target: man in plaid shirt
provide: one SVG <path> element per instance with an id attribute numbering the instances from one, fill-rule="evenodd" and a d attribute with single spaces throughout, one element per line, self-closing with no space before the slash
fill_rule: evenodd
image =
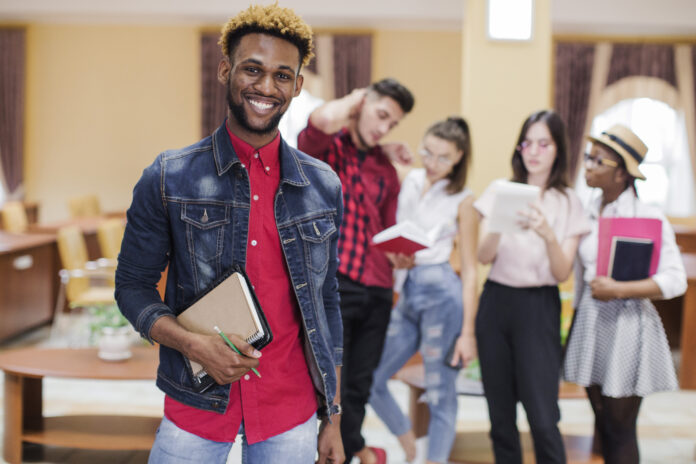
<path id="1" fill-rule="evenodd" d="M 378 144 L 380 140 L 395 127 L 412 108 L 415 101 L 410 91 L 394 79 L 387 78 L 374 83 L 365 89 L 357 89 L 345 97 L 326 103 L 311 113 L 307 126 L 298 137 L 299 149 L 328 163 L 340 177 L 343 191 L 344 213 L 338 246 L 339 265 L 338 276 L 344 332 L 344 350 L 341 387 L 343 412 L 341 429 L 347 462 L 355 454 L 365 463 L 386 461 L 384 451 L 366 447 L 360 432 L 371 385 L 373 372 L 379 362 L 392 305 L 392 264 L 384 254 L 370 245 L 373 235 L 394 224 L 399 190 L 399 180 L 390 160 L 408 164 L 411 160 L 411 153 L 403 143 Z"/>

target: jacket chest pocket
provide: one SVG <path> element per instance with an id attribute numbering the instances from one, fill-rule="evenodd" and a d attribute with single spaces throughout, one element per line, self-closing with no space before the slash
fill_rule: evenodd
<path id="1" fill-rule="evenodd" d="M 181 219 L 186 225 L 186 236 L 189 252 L 197 258 L 207 262 L 217 258 L 222 254 L 226 227 L 230 222 L 229 207 L 224 205 L 189 203 L 183 203 L 181 211 Z"/>
<path id="2" fill-rule="evenodd" d="M 321 217 L 297 224 L 304 246 L 305 260 L 309 268 L 316 272 L 322 272 L 326 270 L 330 254 L 329 248 L 332 236 L 337 231 L 333 220 L 329 217 Z"/>

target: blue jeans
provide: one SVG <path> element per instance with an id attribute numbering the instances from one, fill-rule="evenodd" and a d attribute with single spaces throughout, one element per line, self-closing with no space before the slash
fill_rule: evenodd
<path id="1" fill-rule="evenodd" d="M 430 413 L 430 422 L 428 428 L 428 460 L 436 462 L 447 462 L 454 440 L 457 409 L 457 400 L 455 386 L 457 370 L 446 366 L 445 356 L 460 332 L 462 323 L 462 282 L 447 263 L 435 265 L 420 265 L 410 270 L 399 300 L 392 313 L 380 362 L 375 374 L 369 402 L 378 415 L 394 435 L 402 435 L 411 429 L 411 423 L 388 390 L 387 381 L 419 350 L 423 356 L 425 371 L 426 399 Z"/>
<path id="2" fill-rule="evenodd" d="M 156 438 L 148 460 L 148 464 L 191 464 L 195 463 L 226 464 L 233 442 L 216 442 L 202 438 L 181 429 L 164 417 L 157 431 Z M 308 421 L 288 431 L 260 442 L 249 445 L 243 431 L 243 423 L 239 433 L 243 436 L 242 445 L 242 464 L 273 464 L 281 461 L 285 464 L 306 464 L 315 462 L 317 447 L 317 417 L 315 413 Z"/>

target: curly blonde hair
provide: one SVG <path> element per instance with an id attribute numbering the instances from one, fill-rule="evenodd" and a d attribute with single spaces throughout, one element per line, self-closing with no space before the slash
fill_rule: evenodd
<path id="1" fill-rule="evenodd" d="M 230 57 L 241 38 L 245 35 L 251 33 L 266 33 L 286 40 L 292 43 L 298 48 L 302 66 L 306 66 L 314 56 L 313 49 L 313 35 L 311 27 L 291 9 L 279 7 L 277 2 L 269 6 L 252 5 L 232 18 L 223 26 L 218 44 L 222 47 L 223 56 Z"/>

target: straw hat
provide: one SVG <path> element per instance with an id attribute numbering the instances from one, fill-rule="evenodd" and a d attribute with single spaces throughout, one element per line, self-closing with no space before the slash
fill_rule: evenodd
<path id="1" fill-rule="evenodd" d="M 601 133 L 599 137 L 594 137 L 587 134 L 586 138 L 595 143 L 599 143 L 608 147 L 614 151 L 624 159 L 628 173 L 632 176 L 639 179 L 645 180 L 645 177 L 639 169 L 639 165 L 643 160 L 648 150 L 647 146 L 628 128 L 620 124 L 616 124 L 609 129 Z"/>

